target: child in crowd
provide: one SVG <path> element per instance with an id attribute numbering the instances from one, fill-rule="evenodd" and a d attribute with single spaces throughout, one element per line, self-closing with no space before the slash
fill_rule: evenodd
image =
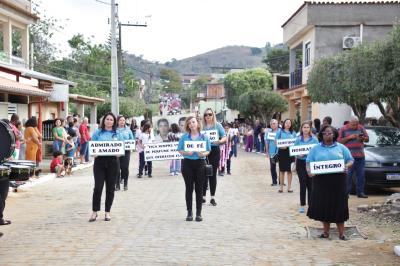
<path id="1" fill-rule="evenodd" d="M 64 170 L 64 167 L 62 162 L 62 158 L 63 154 L 59 151 L 55 151 L 53 154 L 53 160 L 51 161 L 50 168 L 51 173 L 56 173 L 58 178 L 63 176 L 62 174 Z"/>
<path id="2" fill-rule="evenodd" d="M 139 178 L 143 177 L 143 171 L 145 166 L 144 149 L 144 145 L 148 143 L 151 143 L 151 125 L 150 123 L 146 123 L 143 127 L 142 131 L 138 137 L 137 140 L 137 150 L 139 153 L 139 172 L 137 176 Z M 147 165 L 147 173 L 149 178 L 153 177 L 152 176 L 152 162 L 148 160 Z"/>

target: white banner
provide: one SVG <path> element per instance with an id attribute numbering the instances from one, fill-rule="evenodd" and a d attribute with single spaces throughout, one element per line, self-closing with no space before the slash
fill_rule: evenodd
<path id="1" fill-rule="evenodd" d="M 276 132 L 268 132 L 267 135 L 267 140 L 275 140 L 276 136 Z"/>
<path id="2" fill-rule="evenodd" d="M 311 162 L 310 165 L 310 170 L 312 174 L 320 174 L 339 173 L 343 173 L 345 170 L 345 163 L 343 159 L 339 160 L 333 160 L 327 161 Z"/>
<path id="3" fill-rule="evenodd" d="M 89 141 L 89 155 L 92 156 L 112 156 L 123 155 L 125 154 L 124 143 L 123 141 Z"/>
<path id="4" fill-rule="evenodd" d="M 277 144 L 277 146 L 278 148 L 287 147 L 294 145 L 294 144 L 296 140 L 295 138 L 291 139 L 280 139 L 276 140 Z"/>
<path id="5" fill-rule="evenodd" d="M 205 135 L 209 138 L 211 143 L 219 140 L 219 135 L 217 130 L 204 130 L 206 131 L 201 131 L 201 133 Z"/>
<path id="6" fill-rule="evenodd" d="M 184 144 L 184 151 L 193 152 L 201 152 L 206 151 L 206 141 L 185 141 Z"/>
<path id="7" fill-rule="evenodd" d="M 144 151 L 145 161 L 155 161 L 168 160 L 179 159 L 183 159 L 182 155 L 177 151 L 178 146 L 178 142 L 162 142 L 164 143 L 149 144 L 145 144 L 144 147 Z"/>
<path id="8" fill-rule="evenodd" d="M 305 155 L 307 155 L 311 149 L 311 148 L 315 146 L 317 144 L 310 144 L 308 145 L 302 145 L 290 146 L 289 148 L 290 156 Z"/>
<path id="9" fill-rule="evenodd" d="M 131 150 L 131 151 L 135 150 L 136 146 L 136 141 L 134 140 L 125 140 L 124 142 L 125 146 L 125 150 Z"/>

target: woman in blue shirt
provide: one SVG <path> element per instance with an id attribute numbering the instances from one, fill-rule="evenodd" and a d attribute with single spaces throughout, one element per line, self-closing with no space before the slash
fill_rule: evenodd
<path id="1" fill-rule="evenodd" d="M 312 177 L 312 190 L 311 199 L 307 213 L 307 216 L 315 220 L 323 222 L 324 233 L 319 238 L 329 238 L 330 223 L 336 223 L 339 233 L 340 240 L 346 240 L 344 233 L 344 223 L 349 217 L 347 186 L 347 171 L 353 164 L 354 160 L 348 148 L 337 142 L 338 132 L 334 127 L 328 125 L 322 128 L 318 135 L 320 143 L 312 148 L 309 153 L 306 160 L 307 164 L 307 171 L 309 176 Z M 341 173 L 324 174 L 312 175 L 310 169 L 310 162 L 329 161 L 331 160 L 344 160 L 345 166 L 345 171 Z"/>
<path id="2" fill-rule="evenodd" d="M 95 181 L 93 194 L 92 207 L 93 212 L 89 222 L 94 222 L 98 216 L 97 213 L 100 209 L 101 199 L 104 182 L 106 185 L 105 216 L 105 221 L 111 221 L 110 212 L 114 197 L 115 185 L 118 176 L 119 166 L 119 159 L 115 156 L 97 156 L 94 161 L 93 171 L 94 175 L 94 181 Z M 92 141 L 109 141 L 122 140 L 116 131 L 117 124 L 115 115 L 113 113 L 109 112 L 101 119 L 100 128 L 95 131 L 92 136 Z"/>
<path id="3" fill-rule="evenodd" d="M 118 177 L 116 184 L 116 190 L 120 190 L 120 184 L 123 179 L 124 183 L 124 188 L 125 192 L 128 188 L 129 167 L 131 151 L 129 150 L 125 150 L 125 155 L 120 157 L 119 158 L 120 165 L 120 169 Z M 134 140 L 134 136 L 131 130 L 127 125 L 126 127 L 126 118 L 123 116 L 118 116 L 117 119 L 118 128 L 116 130 L 118 134 L 124 141 L 127 140 Z"/>
<path id="4" fill-rule="evenodd" d="M 282 147 L 278 149 L 279 167 L 279 179 L 280 189 L 277 191 L 282 194 L 284 182 L 285 172 L 287 173 L 288 185 L 288 192 L 291 193 L 294 191 L 291 188 L 292 179 L 291 164 L 294 160 L 290 156 L 288 147 Z M 276 136 L 276 140 L 285 139 L 292 139 L 296 138 L 296 135 L 292 128 L 292 121 L 289 119 L 285 119 L 283 123 L 283 128 L 279 130 Z"/>
<path id="5" fill-rule="evenodd" d="M 208 154 L 208 159 L 213 168 L 213 176 L 207 177 L 204 183 L 203 192 L 203 202 L 206 202 L 206 194 L 208 182 L 209 180 L 210 186 L 210 191 L 211 197 L 210 204 L 215 207 L 217 204 L 214 197 L 215 195 L 217 184 L 217 170 L 219 169 L 220 155 L 220 149 L 218 145 L 225 144 L 226 140 L 226 136 L 225 131 L 221 124 L 217 122 L 216 116 L 214 112 L 211 108 L 207 108 L 204 113 L 203 118 L 203 129 L 202 133 L 206 135 L 212 133 L 216 133 L 214 141 L 210 135 L 211 142 L 211 151 L 209 155 Z"/>
<path id="6" fill-rule="evenodd" d="M 188 132 L 184 134 L 179 141 L 178 147 L 178 151 L 184 158 L 182 162 L 182 173 L 185 183 L 186 191 L 185 195 L 187 210 L 187 216 L 186 221 L 193 221 L 192 204 L 193 189 L 195 189 L 196 197 L 196 221 L 202 221 L 201 213 L 202 207 L 202 195 L 205 176 L 205 158 L 209 155 L 211 148 L 210 141 L 208 137 L 200 133 L 200 124 L 196 118 L 190 115 L 186 120 L 185 125 L 185 131 Z M 185 141 L 205 141 L 206 147 L 206 151 L 201 152 L 185 151 Z"/>
<path id="7" fill-rule="evenodd" d="M 300 187 L 300 205 L 299 212 L 304 214 L 304 207 L 306 204 L 306 192 L 307 194 L 307 203 L 310 204 L 312 186 L 310 177 L 308 175 L 306 167 L 306 162 L 307 154 L 303 155 L 298 155 L 296 158 L 296 171 L 299 179 Z M 318 144 L 317 138 L 312 134 L 311 130 L 312 122 L 310 121 L 304 121 L 301 125 L 300 135 L 296 139 L 294 146 Z"/>
<path id="8" fill-rule="evenodd" d="M 278 125 L 278 121 L 276 119 L 272 119 L 270 122 L 270 127 L 272 128 L 267 128 L 264 136 L 265 140 L 266 148 L 266 155 L 269 160 L 270 164 L 270 169 L 272 180 L 271 186 L 276 186 L 277 184 L 277 174 L 276 169 L 277 157 L 278 149 L 275 142 L 275 138 L 277 133 L 279 129 Z M 269 133 L 273 133 L 274 134 L 269 134 Z"/>

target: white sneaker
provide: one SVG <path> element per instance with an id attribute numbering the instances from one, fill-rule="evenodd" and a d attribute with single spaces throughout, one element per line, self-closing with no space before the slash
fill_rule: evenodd
<path id="1" fill-rule="evenodd" d="M 172 172 L 171 171 L 170 176 L 174 176 L 174 173 Z"/>

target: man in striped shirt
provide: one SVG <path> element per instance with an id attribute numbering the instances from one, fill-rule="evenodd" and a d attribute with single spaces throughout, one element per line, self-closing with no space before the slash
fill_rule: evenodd
<path id="1" fill-rule="evenodd" d="M 364 192 L 365 176 L 365 165 L 364 142 L 369 142 L 369 137 L 366 130 L 363 126 L 359 124 L 359 119 L 354 116 L 350 118 L 349 123 L 341 128 L 339 132 L 339 136 L 338 141 L 346 146 L 351 152 L 351 154 L 354 158 L 354 162 L 353 167 L 349 170 L 348 175 L 348 192 L 350 193 L 352 185 L 352 177 L 354 172 L 356 175 L 356 190 L 358 198 L 367 198 Z"/>

